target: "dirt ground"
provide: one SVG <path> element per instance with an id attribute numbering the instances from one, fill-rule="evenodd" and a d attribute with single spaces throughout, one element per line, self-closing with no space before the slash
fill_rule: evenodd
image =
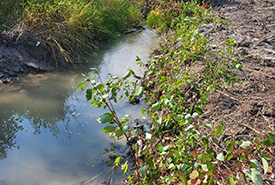
<path id="1" fill-rule="evenodd" d="M 210 44 L 220 46 L 226 38 L 233 38 L 237 46 L 238 59 L 243 63 L 243 70 L 237 74 L 241 80 L 234 87 L 211 94 L 210 99 L 210 103 L 206 106 L 201 120 L 201 124 L 210 123 L 217 125 L 219 120 L 224 120 L 225 131 L 225 135 L 220 141 L 225 142 L 231 140 L 253 141 L 254 138 L 259 137 L 268 132 L 275 131 L 275 0 L 238 0 L 234 1 L 220 1 L 218 5 L 213 8 L 215 13 L 229 24 L 212 24 L 204 26 L 200 31 L 201 34 L 209 37 Z M 271 164 L 273 168 L 273 174 L 268 174 L 263 177 L 263 184 L 275 184 L 275 160 Z M 275 147 L 271 148 L 275 154 Z M 217 148 L 217 150 L 222 150 L 222 148 Z M 222 180 L 219 184 L 223 184 Z M 245 183 L 241 181 L 239 184 Z"/>
<path id="2" fill-rule="evenodd" d="M 24 31 L 20 31 L 20 29 L 16 29 L 9 33 L 0 33 L 0 85 L 10 83 L 19 79 L 23 75 L 27 75 L 27 74 L 53 70 L 58 66 L 62 66 L 66 64 L 66 62 L 62 56 L 57 54 L 54 56 L 57 56 L 53 59 L 53 52 L 51 48 L 48 44 L 43 42 L 32 33 Z M 59 52 L 54 52 L 55 53 Z"/>

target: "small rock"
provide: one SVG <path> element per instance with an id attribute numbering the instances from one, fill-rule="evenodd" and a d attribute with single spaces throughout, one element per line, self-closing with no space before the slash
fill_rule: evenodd
<path id="1" fill-rule="evenodd" d="M 3 79 L 2 82 L 4 84 L 8 84 L 12 82 L 10 78 L 5 78 L 7 79 Z"/>

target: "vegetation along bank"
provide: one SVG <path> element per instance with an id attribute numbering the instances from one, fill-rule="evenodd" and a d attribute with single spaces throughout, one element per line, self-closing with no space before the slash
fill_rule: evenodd
<path id="1" fill-rule="evenodd" d="M 107 82 L 101 82 L 98 69 L 92 69 L 89 75 L 83 75 L 84 81 L 78 85 L 78 89 L 87 85 L 86 98 L 91 102 L 91 106 L 95 105 L 106 109 L 106 113 L 98 117 L 98 122 L 106 125 L 102 132 L 120 137 L 125 136 L 132 155 L 130 158 L 120 157 L 116 158 L 115 165 L 122 169 L 128 175 L 127 184 L 186 184 L 190 185 L 209 184 L 274 184 L 275 168 L 274 154 L 275 150 L 275 107 L 274 97 L 275 91 L 274 46 L 275 42 L 274 31 L 274 4 L 273 0 L 248 1 L 244 0 L 199 2 L 193 1 L 177 1 L 161 0 L 149 2 L 151 10 L 146 19 L 147 25 L 154 27 L 162 33 L 163 39 L 160 49 L 155 51 L 150 62 L 144 63 L 137 57 L 138 64 L 146 66 L 148 69 L 143 78 L 136 75 L 134 71 L 130 70 L 122 77 L 111 76 Z M 151 119 L 149 126 L 150 132 L 143 130 L 144 125 L 137 125 L 133 129 L 131 117 L 127 115 L 120 119 L 112 105 L 123 97 L 128 98 L 131 103 L 133 99 L 139 99 L 147 104 L 141 111 Z M 118 97 L 120 91 L 124 92 L 122 96 Z"/>
<path id="2" fill-rule="evenodd" d="M 106 113 L 98 117 L 98 123 L 107 124 L 102 132 L 120 137 L 125 136 L 130 149 L 131 157 L 117 157 L 114 164 L 128 174 L 127 184 L 246 184 L 274 184 L 274 170 L 275 112 L 274 45 L 275 41 L 274 32 L 274 0 L 242 0 L 231 1 L 221 0 L 200 2 L 196 1 L 164 0 L 133 1 L 129 0 L 53 0 L 49 1 L 33 0 L 2 0 L 0 8 L 0 78 L 2 84 L 17 80 L 20 75 L 38 71 L 47 71 L 76 60 L 83 54 L 91 53 L 101 41 L 118 36 L 131 25 L 142 21 L 137 7 L 147 5 L 144 11 L 149 13 L 146 19 L 146 24 L 158 30 L 164 36 L 160 49 L 155 51 L 150 62 L 142 61 L 137 57 L 138 64 L 146 66 L 148 69 L 143 78 L 137 75 L 130 68 L 123 77 L 110 76 L 108 82 L 102 82 L 98 76 L 98 70 L 93 68 L 89 75 L 83 75 L 85 80 L 79 84 L 78 88 L 89 85 L 85 95 L 90 104 L 107 109 Z M 126 115 L 120 119 L 112 106 L 124 96 L 131 102 L 143 101 L 149 106 L 140 110 L 151 119 L 149 126 L 151 132 L 145 132 L 142 125 L 133 128 L 131 116 Z M 118 98 L 119 91 L 123 91 L 122 97 Z"/>
<path id="3" fill-rule="evenodd" d="M 51 0 L 47 1 L 35 0 L 1 0 L 0 9 L 0 82 L 7 83 L 18 79 L 20 75 L 24 75 L 29 73 L 52 70 L 58 66 L 63 66 L 74 61 L 80 60 L 80 56 L 92 54 L 102 41 L 115 38 L 128 29 L 136 26 L 141 20 L 141 16 L 138 7 L 143 6 L 142 1 L 122 0 Z"/>

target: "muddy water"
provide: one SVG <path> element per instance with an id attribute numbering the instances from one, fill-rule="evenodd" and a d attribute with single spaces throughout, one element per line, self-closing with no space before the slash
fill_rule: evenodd
<path id="1" fill-rule="evenodd" d="M 85 90 L 76 90 L 77 85 L 82 79 L 81 72 L 87 73 L 89 68 L 94 67 L 98 67 L 104 80 L 109 72 L 120 77 L 125 73 L 127 68 L 132 68 L 142 75 L 142 70 L 137 67 L 135 59 L 137 54 L 144 61 L 150 60 L 148 57 L 153 47 L 157 45 L 157 35 L 148 29 L 141 32 L 129 34 L 113 42 L 103 46 L 104 50 L 100 51 L 96 56 L 89 58 L 85 64 L 71 69 L 36 75 L 30 75 L 11 85 L 0 86 L 0 185 L 61 185 L 84 184 L 84 182 L 97 175 L 103 173 L 100 177 L 86 184 L 95 184 L 102 181 L 109 171 L 113 164 L 113 154 L 126 152 L 125 142 L 116 140 L 100 132 L 104 126 L 95 121 L 97 117 L 105 112 L 104 110 L 91 107 L 85 99 Z M 134 115 L 134 118 L 139 118 L 138 110 L 141 105 L 137 106 L 133 106 L 124 101 L 115 106 L 121 116 L 128 113 Z M 121 184 L 121 174 L 114 174 L 115 184 Z"/>

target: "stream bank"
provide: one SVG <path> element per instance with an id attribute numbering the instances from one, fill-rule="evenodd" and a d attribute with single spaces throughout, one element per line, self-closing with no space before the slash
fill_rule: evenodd
<path id="1" fill-rule="evenodd" d="M 8 84 L 15 81 L 19 80 L 20 77 L 25 76 L 29 74 L 33 74 L 51 71 L 58 68 L 62 68 L 67 66 L 74 65 L 75 61 L 69 61 L 58 51 L 48 43 L 31 32 L 18 30 L 20 31 L 14 31 L 7 33 L 6 32 L 0 33 L 0 84 Z M 124 35 L 129 34 L 135 32 L 142 32 L 145 28 L 140 25 L 127 30 L 123 33 Z M 90 51 L 93 52 L 97 51 Z"/>
<path id="2" fill-rule="evenodd" d="M 55 1 L 17 0 L 3 1 L 0 7 L 0 30 L 5 32 L 0 34 L 0 83 L 6 84 L 19 79 L 19 77 L 27 74 L 52 70 L 58 66 L 62 67 L 67 64 L 82 60 L 82 56 L 88 56 L 96 51 L 103 42 L 120 37 L 124 31 L 132 28 L 136 29 L 141 21 L 141 15 L 138 7 L 142 4 L 142 0 L 138 1 L 120 0 L 91 1 L 81 0 L 71 1 L 61 0 Z"/>
<path id="3" fill-rule="evenodd" d="M 174 22 L 175 27 L 165 32 L 161 50 L 156 51 L 152 61 L 147 64 L 148 70 L 143 83 L 147 102 L 149 102 L 148 114 L 152 117 L 151 129 L 152 139 L 139 138 L 140 143 L 137 162 L 140 167 L 140 176 L 134 174 L 129 179 L 129 183 L 165 184 L 204 184 L 201 182 L 212 184 L 243 184 L 247 183 L 266 184 L 274 184 L 275 164 L 274 139 L 268 139 L 269 133 L 274 138 L 275 128 L 275 111 L 274 107 L 275 81 L 275 31 L 275 5 L 273 0 L 257 1 L 235 0 L 237 1 L 220 1 L 212 10 L 221 20 L 217 21 L 209 19 L 197 27 L 193 26 L 195 21 L 205 18 L 202 12 L 197 13 L 194 7 L 188 8 L 186 4 L 174 4 L 165 8 L 162 7 L 151 12 L 151 17 L 157 24 L 161 21 L 165 22 L 169 17 L 172 7 L 183 7 L 184 11 L 181 18 Z M 256 159 L 261 166 L 264 160 L 268 161 L 268 172 L 264 174 L 259 166 L 259 171 L 248 162 Z M 248 175 L 244 173 L 245 169 L 250 173 L 258 172 L 257 182 Z M 194 15 L 201 15 L 196 19 L 192 19 Z M 208 5 L 203 4 L 202 8 L 207 8 Z M 169 12 L 165 18 L 165 11 Z M 228 83 L 227 79 L 233 79 Z M 244 179 L 240 178 L 243 174 Z"/>
<path id="4" fill-rule="evenodd" d="M 87 101 L 84 93 L 86 89 L 77 89 L 77 84 L 83 79 L 81 73 L 88 74 L 90 68 L 97 67 L 104 82 L 107 78 L 109 73 L 118 76 L 123 76 L 129 67 L 133 69 L 138 75 L 142 75 L 144 69 L 140 69 L 136 63 L 136 54 L 144 61 L 147 61 L 151 52 L 158 44 L 158 40 L 159 36 L 152 30 L 146 29 L 145 30 L 124 35 L 115 40 L 104 44 L 101 50 L 96 55 L 89 58 L 83 63 L 78 65 L 78 71 L 72 67 L 68 67 L 48 72 L 23 76 L 18 81 L 0 86 L 0 139 L 0 184 L 18 185 L 35 184 L 46 185 L 83 184 L 95 184 L 104 181 L 114 163 L 114 157 L 125 153 L 127 149 L 124 140 L 118 140 L 101 132 L 104 126 L 96 121 L 99 115 L 103 114 L 106 110 L 90 107 Z M 137 113 L 136 109 L 141 109 L 143 105 L 136 105 L 134 106 L 123 100 L 114 105 L 120 117 L 122 117 L 127 114 L 131 114 L 134 120 L 143 118 Z M 119 168 L 112 179 L 114 185 L 121 185 L 123 177 Z M 100 174 L 102 174 L 92 182 L 90 179 Z"/>
<path id="5" fill-rule="evenodd" d="M 202 26 L 199 32 L 203 35 L 209 37 L 208 42 L 213 46 L 224 46 L 224 40 L 230 38 L 234 39 L 236 46 L 236 53 L 235 57 L 243 63 L 243 69 L 235 74 L 241 79 L 232 88 L 224 89 L 211 95 L 212 99 L 212 103 L 205 107 L 205 112 L 208 112 L 208 116 L 204 115 L 201 121 L 202 124 L 210 121 L 215 122 L 222 119 L 226 121 L 226 140 L 236 137 L 242 140 L 252 140 L 256 137 L 260 137 L 262 133 L 266 133 L 271 131 L 275 131 L 274 123 L 275 123 L 275 43 L 275 2 L 272 0 L 259 0 L 255 1 L 237 0 L 214 8 L 213 11 L 220 17 L 228 23 L 226 24 L 211 24 Z"/>
<path id="6" fill-rule="evenodd" d="M 55 59 L 53 56 L 53 52 L 51 47 L 33 34 L 33 33 L 25 31 L 15 31 L 10 33 L 0 33 L 0 84 L 2 83 L 6 84 L 18 80 L 20 76 L 23 76 L 32 73 L 43 72 L 50 71 L 54 69 L 58 66 L 64 67 L 66 65 L 66 61 L 62 55 L 57 54 Z"/>

